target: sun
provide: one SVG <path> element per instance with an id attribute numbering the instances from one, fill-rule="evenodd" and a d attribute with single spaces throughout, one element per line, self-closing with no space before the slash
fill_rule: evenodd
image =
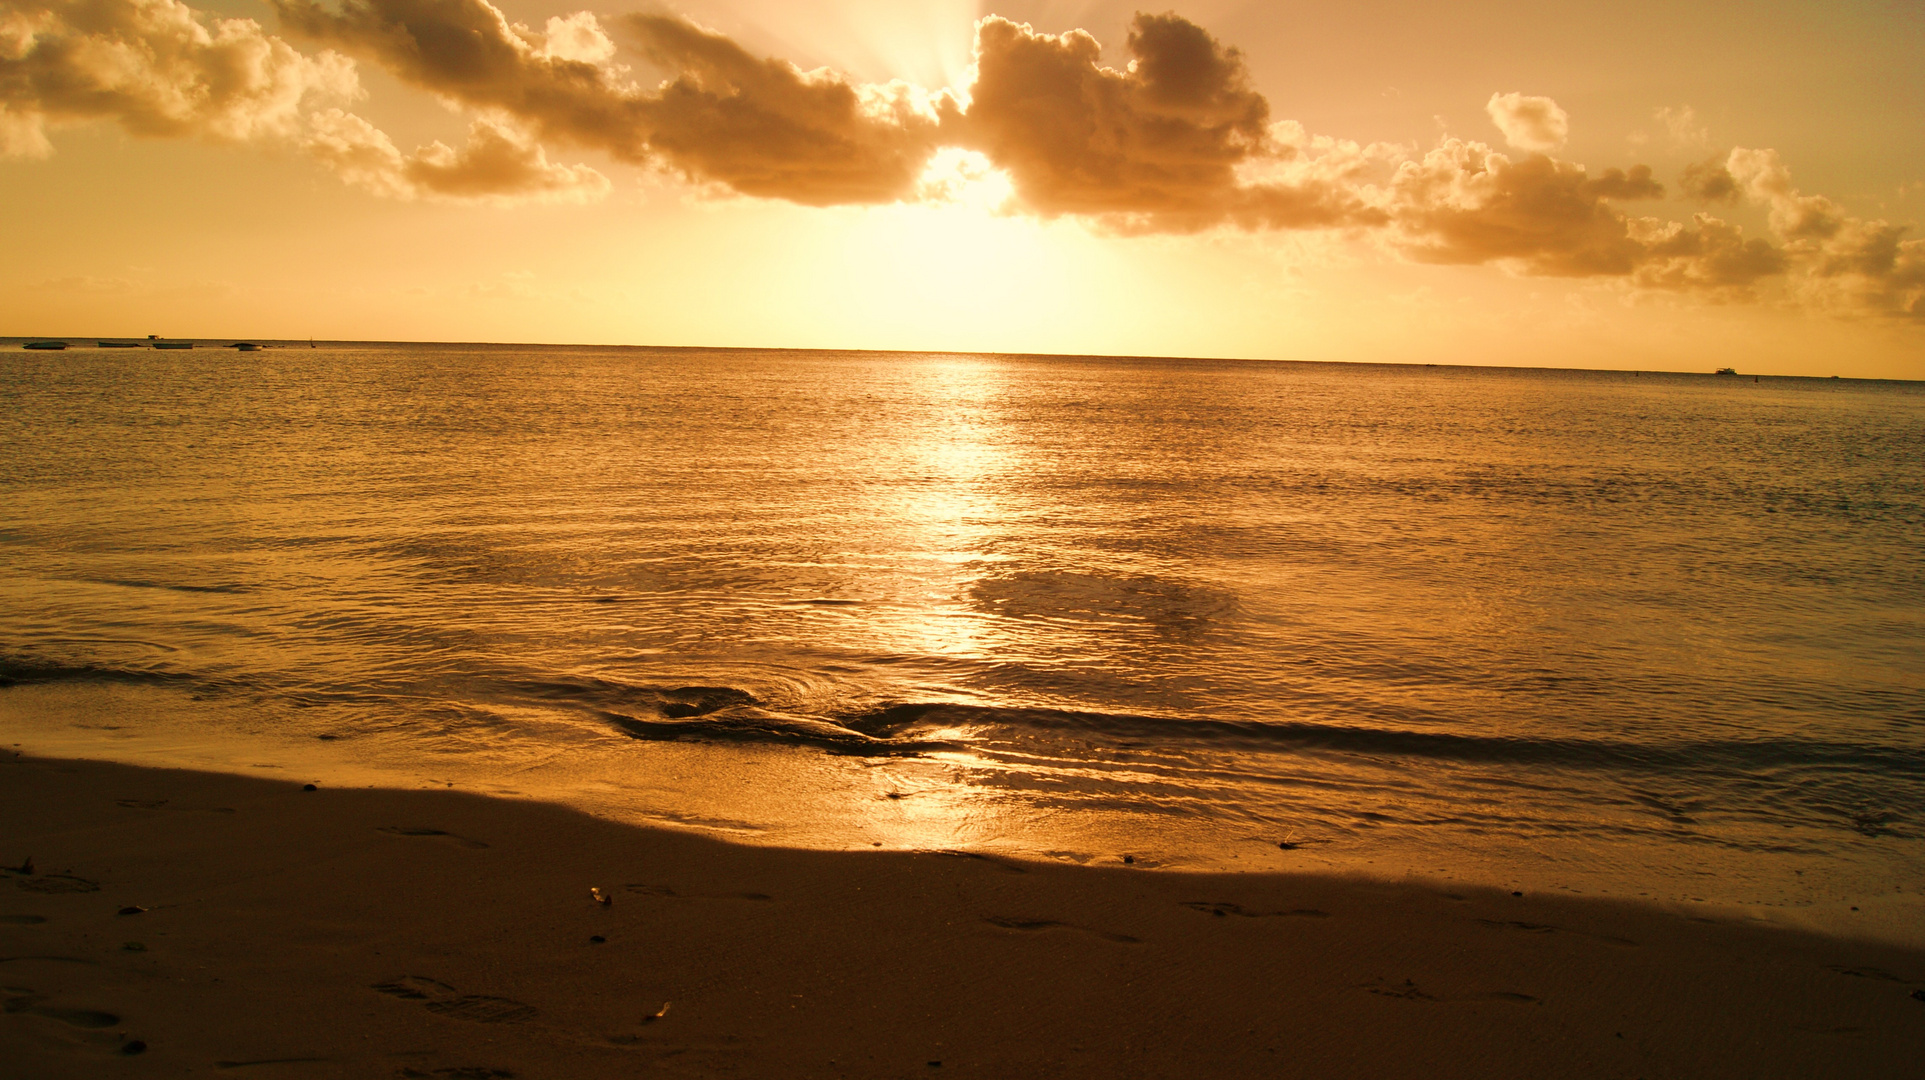
<path id="1" fill-rule="evenodd" d="M 1013 206 L 1014 190 L 1010 177 L 981 153 L 956 147 L 943 147 L 933 154 L 917 182 L 916 193 L 922 202 L 943 207 L 958 207 L 984 214 L 1007 214 Z"/>

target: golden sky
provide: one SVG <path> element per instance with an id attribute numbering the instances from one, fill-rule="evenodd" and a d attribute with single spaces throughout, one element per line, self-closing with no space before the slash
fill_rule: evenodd
<path id="1" fill-rule="evenodd" d="M 981 4 L 959 0 L 704 0 L 585 9 L 514 0 L 0 0 L 0 334 L 227 336 L 882 348 L 1599 367 L 1925 378 L 1925 23 L 1917 0 L 1811 3 L 1264 3 L 1206 0 L 1161 12 L 1098 0 Z"/>

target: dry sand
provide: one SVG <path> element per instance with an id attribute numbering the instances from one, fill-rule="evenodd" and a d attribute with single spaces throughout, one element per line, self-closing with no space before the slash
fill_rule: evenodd
<path id="1" fill-rule="evenodd" d="M 0 765 L 0 897 L 0 1072 L 20 1078 L 205 1075 L 245 1077 L 1343 1077 L 1914 1077 L 1925 1074 L 1925 955 L 1892 946 L 1844 941 L 1609 902 L 1296 876 L 1175 874 L 1122 865 L 1098 868 L 1023 864 L 940 852 L 789 852 L 605 822 L 563 808 L 432 791 L 333 790 L 233 776 L 26 758 Z"/>

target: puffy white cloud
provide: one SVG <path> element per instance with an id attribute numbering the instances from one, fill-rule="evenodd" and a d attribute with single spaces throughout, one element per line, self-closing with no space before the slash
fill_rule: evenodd
<path id="1" fill-rule="evenodd" d="M 207 18 L 176 0 L 49 0 L 44 6 L 28 7 L 9 0 L 0 9 L 0 154 L 43 157 L 53 151 L 45 132 L 50 125 L 105 119 L 137 135 L 167 137 L 193 136 L 236 142 L 286 136 L 300 129 L 304 108 L 316 100 L 344 100 L 359 93 L 353 65 L 336 52 L 307 57 L 251 20 Z"/>
<path id="2" fill-rule="evenodd" d="M 1808 303 L 1844 313 L 1892 315 L 1925 321 L 1925 239 L 1905 239 L 1910 227 L 1854 217 L 1827 197 L 1803 194 L 1791 181 L 1790 172 L 1774 149 L 1733 148 L 1723 167 L 1750 200 L 1765 207 L 1772 230 L 1785 240 L 1785 250 L 1803 271 L 1792 284 L 1794 292 Z"/>
<path id="3" fill-rule="evenodd" d="M 1830 200 L 1821 196 L 1805 196 L 1792 186 L 1789 173 L 1776 151 L 1736 148 L 1730 152 L 1724 167 L 1738 187 L 1754 201 L 1768 207 L 1771 226 L 1779 234 L 1793 240 L 1825 239 L 1837 233 L 1843 222 L 1843 212 Z"/>
<path id="4" fill-rule="evenodd" d="M 1635 288 L 1696 293 L 1722 302 L 1752 299 L 1761 280 L 1788 273 L 1794 265 L 1787 250 L 1761 237 L 1746 238 L 1740 227 L 1702 213 L 1685 223 L 1629 214 L 1621 203 L 1662 198 L 1664 191 L 1646 166 L 1605 170 L 1594 176 L 1577 164 L 1534 153 L 1518 161 L 1483 144 L 1449 139 L 1421 158 L 1402 163 L 1391 186 L 1392 237 L 1405 254 L 1418 261 L 1456 264 L 1498 262 L 1530 274 L 1620 279 Z"/>
<path id="5" fill-rule="evenodd" d="M 1503 134 L 1508 145 L 1521 150 L 1547 153 L 1561 148 L 1568 139 L 1569 121 L 1568 114 L 1549 97 L 1529 96 L 1515 92 L 1506 94 L 1493 93 L 1486 105 L 1487 114 Z"/>
<path id="6" fill-rule="evenodd" d="M 478 120 L 460 151 L 436 143 L 405 159 L 382 132 L 332 104 L 361 96 L 353 61 L 331 50 L 309 57 L 251 20 L 211 18 L 175 0 L 50 0 L 38 7 L 0 1 L 0 155 L 41 158 L 53 153 L 48 127 L 93 120 L 111 120 L 133 134 L 297 147 L 356 185 L 385 196 L 546 200 L 596 198 L 608 190 L 608 180 L 588 167 L 549 164 L 543 151 L 501 124 Z M 547 44 L 573 54 L 611 55 L 591 18 L 551 21 Z"/>
<path id="7" fill-rule="evenodd" d="M 301 148 L 349 183 L 382 196 L 403 199 L 482 200 L 494 202 L 586 202 L 603 198 L 612 186 L 605 176 L 585 165 L 568 166 L 549 163 L 544 151 L 508 126 L 485 118 L 472 123 L 467 144 L 458 150 L 436 141 L 404 157 L 387 135 L 359 117 L 334 108 L 316 114 Z"/>
<path id="8" fill-rule="evenodd" d="M 1509 260 L 1531 273 L 1561 276 L 1629 275 L 1643 259 L 1644 249 L 1614 201 L 1659 197 L 1663 192 L 1644 167 L 1592 176 L 1581 166 L 1535 153 L 1516 161 L 1482 143 L 1451 138 L 1419 159 L 1402 162 L 1390 186 L 1390 209 L 1399 246 L 1417 261 L 1459 264 Z"/>
<path id="9" fill-rule="evenodd" d="M 1707 148 L 1710 144 L 1710 132 L 1700 123 L 1694 109 L 1688 105 L 1676 107 L 1660 107 L 1654 111 L 1654 117 L 1666 131 L 1673 146 Z"/>
<path id="10" fill-rule="evenodd" d="M 603 31 L 594 13 L 582 11 L 563 17 L 549 17 L 539 43 L 539 50 L 543 55 L 555 59 L 593 64 L 605 63 L 613 58 L 617 51 L 616 43 Z"/>

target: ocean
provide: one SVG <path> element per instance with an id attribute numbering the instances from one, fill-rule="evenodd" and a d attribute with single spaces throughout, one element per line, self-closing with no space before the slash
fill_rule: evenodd
<path id="1" fill-rule="evenodd" d="M 266 773 L 326 784 L 429 785 L 569 803 L 594 813 L 775 845 L 951 849 L 1157 869 L 1316 870 L 1722 905 L 1843 925 L 1920 919 L 1925 841 L 1925 384 L 1640 372 L 823 351 L 305 343 L 265 350 L 0 352 L 0 738 L 23 751 Z"/>

